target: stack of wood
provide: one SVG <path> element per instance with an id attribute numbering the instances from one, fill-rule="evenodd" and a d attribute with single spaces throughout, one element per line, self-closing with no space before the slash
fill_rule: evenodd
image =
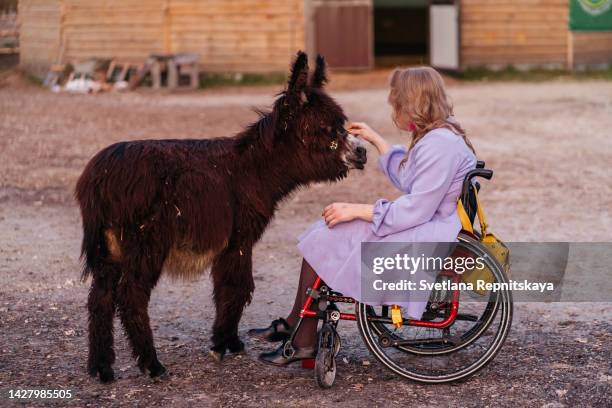
<path id="1" fill-rule="evenodd" d="M 45 78 L 44 84 L 55 91 L 65 90 L 73 92 L 86 92 L 93 93 L 101 91 L 134 89 L 142 83 L 149 74 L 153 88 L 158 89 L 165 85 L 168 89 L 175 89 L 179 87 L 181 77 L 186 75 L 189 88 L 197 89 L 199 85 L 199 72 L 198 61 L 199 57 L 195 54 L 153 54 L 146 62 L 142 62 L 102 59 L 94 58 L 68 65 L 62 64 L 55 64 Z"/>
<path id="2" fill-rule="evenodd" d="M 19 54 L 17 15 L 15 12 L 3 13 L 5 12 L 0 11 L 0 55 L 15 54 Z"/>
<path id="3" fill-rule="evenodd" d="M 198 55 L 189 53 L 184 53 L 180 54 L 153 54 L 135 77 L 133 81 L 130 81 L 130 88 L 136 86 L 145 78 L 147 74 L 151 74 L 152 83 L 154 89 L 160 89 L 164 83 L 163 78 L 165 77 L 165 84 L 168 89 L 175 89 L 179 87 L 181 76 L 188 76 L 189 80 L 189 86 L 194 89 L 197 89 L 199 85 L 199 76 Z"/>

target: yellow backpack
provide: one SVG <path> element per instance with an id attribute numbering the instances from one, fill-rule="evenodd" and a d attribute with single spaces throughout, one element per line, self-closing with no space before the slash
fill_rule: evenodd
<path id="1" fill-rule="evenodd" d="M 479 241 L 485 245 L 488 251 L 502 266 L 507 275 L 509 272 L 509 250 L 507 246 L 492 233 L 488 231 L 488 225 L 485 218 L 483 207 L 478 198 L 478 192 L 476 188 L 471 188 L 476 200 L 476 212 L 480 227 L 480 232 Z M 485 266 L 483 269 L 472 268 L 465 271 L 462 275 L 462 282 L 471 283 L 476 293 L 484 295 L 486 291 L 477 289 L 477 281 L 483 281 L 487 283 L 491 283 L 495 280 L 493 274 L 489 268 Z M 457 211 L 462 225 L 462 229 L 477 237 L 474 231 L 473 225 L 460 198 L 458 201 Z"/>

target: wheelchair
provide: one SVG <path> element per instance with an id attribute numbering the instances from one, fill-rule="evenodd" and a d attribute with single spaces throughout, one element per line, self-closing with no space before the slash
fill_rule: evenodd
<path id="1" fill-rule="evenodd" d="M 293 339 L 304 318 L 314 318 L 321 321 L 318 337 L 318 349 L 313 368 L 316 381 L 321 388 L 328 388 L 333 385 L 336 375 L 336 357 L 341 347 L 341 339 L 336 329 L 340 320 L 355 321 L 364 343 L 377 360 L 387 368 L 401 377 L 422 383 L 444 383 L 460 381 L 476 373 L 490 363 L 502 347 L 511 327 L 513 308 L 512 295 L 510 289 L 492 290 L 470 291 L 450 290 L 432 290 L 425 311 L 420 320 L 404 319 L 400 306 L 370 306 L 343 295 L 324 285 L 319 277 L 310 289 L 293 333 L 284 345 L 283 352 L 289 359 L 294 354 Z M 458 212 L 463 226 L 452 256 L 481 258 L 485 265 L 485 273 L 477 277 L 491 283 L 507 283 L 509 268 L 507 247 L 488 232 L 483 210 L 478 200 L 479 184 L 475 179 L 479 177 L 491 180 L 494 171 L 484 168 L 486 163 L 479 161 L 476 168 L 466 175 L 458 205 Z M 459 274 L 452 270 L 443 270 L 437 274 L 436 282 L 448 281 L 456 283 L 476 278 L 466 272 Z M 354 313 L 345 313 L 340 311 L 337 304 L 354 305 Z M 476 231 L 474 223 L 478 216 L 480 229 Z"/>

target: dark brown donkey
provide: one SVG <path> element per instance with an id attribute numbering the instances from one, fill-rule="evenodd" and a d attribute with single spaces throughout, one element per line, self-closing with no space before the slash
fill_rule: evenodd
<path id="1" fill-rule="evenodd" d="M 83 219 L 82 255 L 84 259 L 83 278 L 93 277 L 88 301 L 89 321 L 89 373 L 104 382 L 114 380 L 113 317 L 117 310 L 140 368 L 155 377 L 167 371 L 157 358 L 148 313 L 150 295 L 162 272 L 182 277 L 198 275 L 211 265 L 216 313 L 213 329 L 211 354 L 220 361 L 226 351 L 239 352 L 245 347 L 238 337 L 238 325 L 245 305 L 250 301 L 254 287 L 252 272 L 252 248 L 262 235 L 280 201 L 297 187 L 320 181 L 334 181 L 344 178 L 351 168 L 363 168 L 366 158 L 365 149 L 344 130 L 345 117 L 342 108 L 322 90 L 326 80 L 324 59 L 318 56 L 316 68 L 310 80 L 306 54 L 299 52 L 295 61 L 287 87 L 277 98 L 270 112 L 260 114 L 260 119 L 234 137 L 209 140 L 153 140 L 116 143 L 99 152 L 89 163 L 77 183 L 76 193 Z"/>

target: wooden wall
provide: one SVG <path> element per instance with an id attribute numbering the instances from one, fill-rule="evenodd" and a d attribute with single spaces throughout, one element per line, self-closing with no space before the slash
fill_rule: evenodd
<path id="1" fill-rule="evenodd" d="M 290 60 L 297 49 L 305 49 L 304 0 L 170 0 L 169 15 L 171 28 L 170 37 L 170 46 L 173 52 L 195 52 L 201 55 L 204 70 L 223 71 L 286 71 Z"/>
<path id="2" fill-rule="evenodd" d="M 308 47 L 310 52 L 314 52 L 313 24 L 306 24 L 306 19 L 312 19 L 317 4 L 352 4 L 369 0 L 98 0 L 19 0 L 21 65 L 32 72 L 42 74 L 61 57 L 63 62 L 98 57 L 142 61 L 151 53 L 193 52 L 200 55 L 202 68 L 206 71 L 262 72 L 285 71 L 296 50 Z M 461 0 L 461 62 L 463 67 L 475 66 L 538 65 L 566 67 L 572 61 L 578 65 L 610 62 L 612 33 L 568 33 L 568 0 Z"/>
<path id="3" fill-rule="evenodd" d="M 606 32 L 573 32 L 570 34 L 572 37 L 573 61 L 573 67 L 579 67 L 599 65 L 612 65 L 612 31 Z"/>
<path id="4" fill-rule="evenodd" d="M 164 51 L 163 35 L 164 23 L 164 0 L 61 0 L 64 5 L 65 13 L 63 26 L 67 61 L 84 59 L 92 57 L 109 58 L 118 58 L 139 61 L 143 61 L 150 53 L 159 53 Z"/>
<path id="5" fill-rule="evenodd" d="M 61 9 L 59 0 L 20 0 L 18 4 L 19 39 L 20 43 L 20 63 L 25 69 L 34 74 L 40 76 L 44 75 L 52 64 L 56 63 L 59 57 L 61 29 Z"/>
<path id="6" fill-rule="evenodd" d="M 57 55 L 59 47 L 59 28 L 63 29 L 64 62 L 95 57 L 142 61 L 152 53 L 167 53 L 190 52 L 199 54 L 202 67 L 204 71 L 269 72 L 286 70 L 295 51 L 305 48 L 304 0 L 61 0 L 20 0 L 20 9 L 28 10 L 22 16 L 27 39 L 50 54 Z M 48 62 L 50 58 L 40 58 L 34 46 L 23 49 L 22 54 L 24 61 L 37 60 Z"/>
<path id="7" fill-rule="evenodd" d="M 489 66 L 524 65 L 529 66 L 540 65 L 565 67 L 567 63 L 568 29 L 569 8 L 567 0 L 461 0 L 461 66 Z"/>

